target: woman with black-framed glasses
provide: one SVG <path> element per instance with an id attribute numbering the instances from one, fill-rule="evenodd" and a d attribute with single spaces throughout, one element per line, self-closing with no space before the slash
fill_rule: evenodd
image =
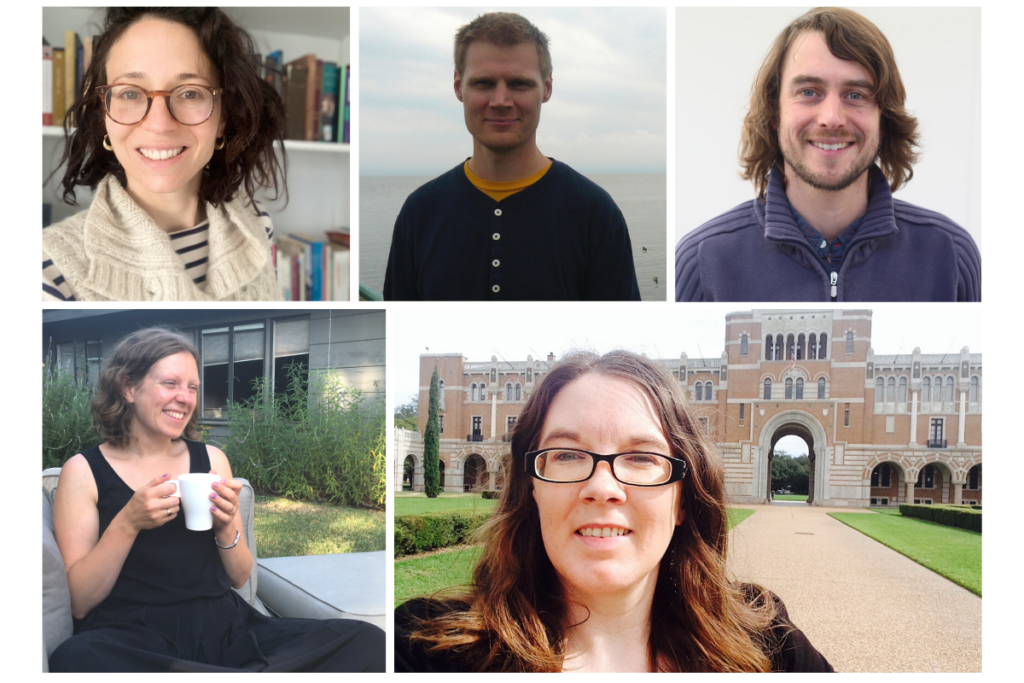
<path id="1" fill-rule="evenodd" d="M 572 355 L 553 367 L 527 402 L 513 434 L 501 500 L 485 532 L 485 546 L 469 591 L 462 595 L 413 600 L 396 611 L 396 671 L 832 671 L 831 667 L 789 620 L 780 599 L 757 586 L 732 584 L 726 577 L 727 522 L 722 468 L 688 408 L 677 381 L 661 366 L 632 353 L 617 351 L 600 357 L 587 353 Z"/>
<path id="2" fill-rule="evenodd" d="M 268 215 L 256 205 L 254 195 L 262 186 L 285 191 L 284 170 L 274 153 L 274 141 L 284 138 L 284 107 L 275 89 L 259 75 L 252 39 L 217 8 L 109 8 L 77 101 L 64 118 L 65 136 L 63 194 L 65 202 L 75 204 L 75 186 L 88 186 L 96 192 L 91 207 L 43 231 L 43 299 L 52 301 L 93 300 L 280 300 L 272 254 L 273 229 Z"/>

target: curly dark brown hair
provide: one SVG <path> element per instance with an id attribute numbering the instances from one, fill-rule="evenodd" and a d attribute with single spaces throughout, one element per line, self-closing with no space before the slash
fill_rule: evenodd
<path id="1" fill-rule="evenodd" d="M 153 327 L 137 331 L 127 336 L 117 344 L 102 373 L 91 406 L 95 429 L 100 438 L 114 446 L 122 447 L 129 443 L 131 422 L 134 415 L 134 405 L 125 399 L 124 392 L 129 385 L 137 385 L 146 377 L 153 365 L 165 357 L 184 352 L 190 353 L 199 365 L 199 352 L 190 339 L 179 332 L 164 327 Z M 197 440 L 198 434 L 199 410 L 194 410 L 181 436 L 190 440 Z"/>
<path id="2" fill-rule="evenodd" d="M 768 671 L 771 667 L 769 626 L 776 607 L 766 592 L 756 587 L 734 585 L 726 576 L 728 531 L 723 470 L 713 447 L 690 413 L 678 381 L 661 365 L 627 351 L 614 351 L 602 356 L 587 352 L 567 356 L 547 374 L 520 414 L 512 438 L 510 455 L 504 461 L 504 487 L 498 507 L 483 533 L 486 543 L 468 594 L 436 599 L 428 612 L 439 615 L 422 621 L 410 637 L 434 652 L 448 651 L 479 671 L 561 671 L 563 662 L 568 610 L 560 580 L 544 548 L 532 481 L 525 468 L 525 454 L 538 448 L 547 413 L 558 393 L 570 383 L 589 373 L 629 380 L 652 400 L 674 457 L 685 460 L 688 467 L 681 498 L 686 517 L 675 532 L 660 565 L 650 619 L 648 660 L 652 671 Z"/>
<path id="3" fill-rule="evenodd" d="M 95 39 L 93 57 L 83 79 L 77 100 L 64 117 L 65 147 L 61 163 L 66 168 L 62 181 L 64 202 L 76 205 L 75 186 L 82 185 L 94 189 L 105 176 L 113 174 L 124 188 L 128 180 L 115 155 L 102 147 L 106 132 L 104 107 L 94 88 L 107 83 L 106 62 L 111 48 L 136 21 L 150 17 L 177 22 L 193 30 L 216 71 L 218 79 L 224 90 L 221 101 L 225 146 L 213 156 L 200 182 L 199 200 L 217 205 L 232 200 L 242 187 L 251 203 L 260 187 L 273 188 L 275 197 L 287 194 L 285 175 L 287 163 L 282 144 L 280 163 L 275 155 L 274 141 L 283 141 L 285 126 L 284 104 L 274 87 L 261 77 L 253 56 L 256 51 L 252 38 L 219 9 L 210 7 L 150 8 L 116 8 L 107 9 L 103 32 Z"/>
<path id="4" fill-rule="evenodd" d="M 779 102 L 783 61 L 789 48 L 801 34 L 808 31 L 821 32 L 830 51 L 838 59 L 856 62 L 866 70 L 874 84 L 874 98 L 881 112 L 879 162 L 893 192 L 913 178 L 913 165 L 919 157 L 914 148 L 918 145 L 917 121 L 905 108 L 906 94 L 891 45 L 877 26 L 856 12 L 841 8 L 816 8 L 793 21 L 775 40 L 758 73 L 751 91 L 749 111 L 745 116 L 739 150 L 743 178 L 752 181 L 760 198 L 765 198 L 769 172 L 773 166 L 783 167 L 783 158 L 778 140 Z"/>

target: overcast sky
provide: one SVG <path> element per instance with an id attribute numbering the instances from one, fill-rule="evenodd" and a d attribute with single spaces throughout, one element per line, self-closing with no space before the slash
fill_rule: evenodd
<path id="1" fill-rule="evenodd" d="M 683 351 L 690 357 L 718 358 L 724 349 L 726 313 L 743 309 L 722 307 L 679 307 L 672 311 L 638 310 L 634 307 L 613 309 L 591 308 L 566 310 L 525 308 L 505 314 L 509 325 L 494 318 L 493 310 L 461 308 L 447 316 L 436 309 L 410 308 L 388 318 L 389 351 L 388 372 L 394 405 L 403 404 L 418 393 L 419 354 L 427 353 L 461 353 L 471 362 L 489 361 L 492 355 L 510 361 L 524 361 L 528 355 L 544 359 L 550 351 L 559 357 L 571 349 L 587 349 L 603 353 L 619 347 L 661 358 L 678 358 Z M 974 353 L 982 353 L 982 314 L 978 308 L 925 306 L 913 309 L 905 307 L 873 310 L 872 346 L 877 354 L 910 353 L 918 345 L 923 353 L 958 353 L 964 345 Z M 461 324 L 438 324 L 439 320 L 461 320 Z"/>
<path id="2" fill-rule="evenodd" d="M 553 95 L 543 107 L 537 142 L 543 154 L 563 161 L 583 173 L 664 173 L 666 160 L 666 10 L 662 8 L 527 8 L 520 12 L 549 36 L 553 67 Z M 465 127 L 462 106 L 453 91 L 453 41 L 456 30 L 480 14 L 503 8 L 416 8 L 384 9 L 363 7 L 360 11 L 360 175 L 435 175 L 446 171 L 472 154 L 472 141 Z"/>

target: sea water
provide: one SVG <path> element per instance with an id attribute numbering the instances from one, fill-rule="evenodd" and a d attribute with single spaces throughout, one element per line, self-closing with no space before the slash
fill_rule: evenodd
<path id="1" fill-rule="evenodd" d="M 586 176 L 610 194 L 622 212 L 629 230 L 636 273 L 642 299 L 646 301 L 663 301 L 669 298 L 666 293 L 666 174 L 610 174 Z M 433 178 L 429 176 L 361 176 L 359 225 L 360 281 L 381 293 L 383 287 L 386 267 L 395 220 L 407 196 L 417 188 Z"/>

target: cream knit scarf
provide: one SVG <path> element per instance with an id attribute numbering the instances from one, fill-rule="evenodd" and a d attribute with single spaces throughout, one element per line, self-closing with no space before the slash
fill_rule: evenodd
<path id="1" fill-rule="evenodd" d="M 218 207 L 206 205 L 209 222 L 209 259 L 205 290 L 201 290 L 187 274 L 166 233 L 158 227 L 150 216 L 136 204 L 113 176 L 107 176 L 97 187 L 94 200 L 89 209 L 43 230 L 43 247 L 68 282 L 76 300 L 139 301 L 209 301 L 228 300 L 277 301 L 281 298 L 270 253 L 270 243 L 254 208 L 240 196 Z"/>

